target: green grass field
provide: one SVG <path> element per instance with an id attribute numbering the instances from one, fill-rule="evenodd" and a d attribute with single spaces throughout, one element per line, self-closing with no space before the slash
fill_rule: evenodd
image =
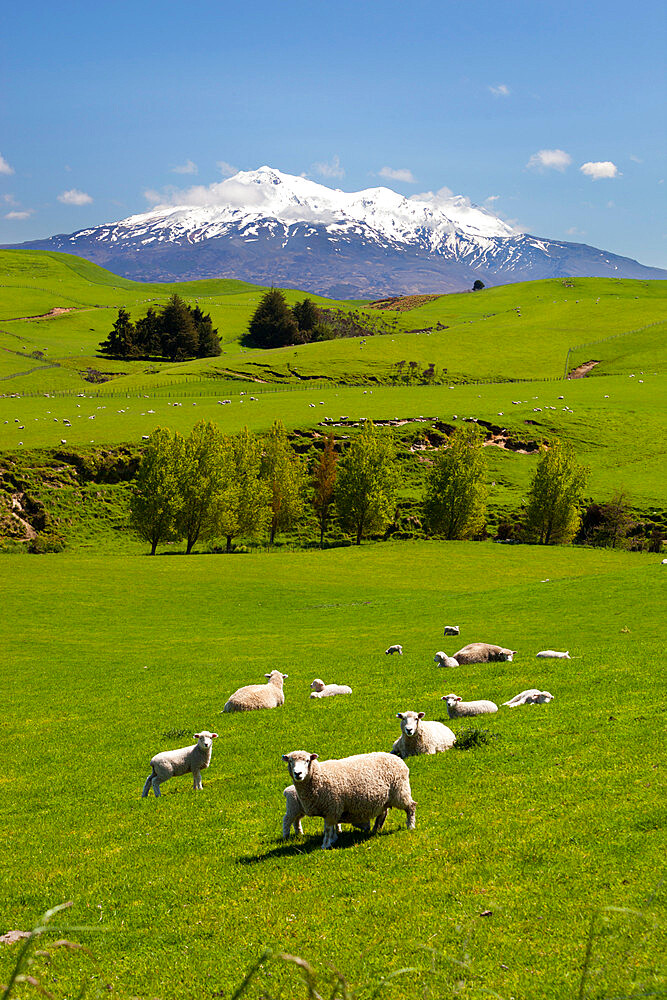
<path id="1" fill-rule="evenodd" d="M 69 923 L 90 928 L 68 934 L 93 950 L 100 969 L 78 956 L 62 956 L 43 981 L 60 995 L 71 995 L 84 969 L 120 997 L 229 996 L 266 945 L 310 960 L 324 980 L 331 964 L 366 998 L 381 978 L 407 966 L 419 970 L 386 982 L 381 996 L 552 998 L 664 995 L 664 713 L 655 682 L 662 652 L 663 570 L 657 557 L 614 552 L 446 543 L 403 543 L 315 553 L 175 558 L 0 557 L 5 669 L 0 801 L 3 846 L 0 927 L 27 927 L 49 906 L 72 899 Z M 481 748 L 410 760 L 418 829 L 406 832 L 402 813 L 392 812 L 379 838 L 346 832 L 335 851 L 320 852 L 321 820 L 304 820 L 304 836 L 285 846 L 280 838 L 287 773 L 280 754 L 302 747 L 326 757 L 389 748 L 399 733 L 395 711 L 420 710 L 443 719 L 442 693 L 504 701 L 534 684 L 555 694 L 551 705 L 501 711 L 481 721 L 497 738 Z M 165 784 L 162 800 L 139 798 L 152 753 L 188 743 L 188 735 L 205 726 L 219 733 L 203 793 L 194 793 L 187 777 Z M 442 671 L 432 663 L 434 650 L 460 645 L 441 636 L 444 622 L 460 623 L 462 644 L 479 638 L 519 649 L 515 662 Z M 269 667 L 288 673 L 285 705 L 276 711 L 234 716 L 219 715 L 228 695 L 240 684 L 259 681 Z M 296 971 L 268 965 L 250 996 L 305 997 Z M 613 913 L 592 943 L 590 990 L 578 994 L 590 924 L 597 909 L 612 906 L 642 913 Z M 314 676 L 352 685 L 353 696 L 313 703 L 307 695 Z M 535 651 L 546 647 L 570 649 L 572 661 L 536 661 Z M 404 644 L 404 657 L 385 658 L 383 648 L 396 641 Z M 0 980 L 7 978 L 12 950 L 0 950 Z"/>

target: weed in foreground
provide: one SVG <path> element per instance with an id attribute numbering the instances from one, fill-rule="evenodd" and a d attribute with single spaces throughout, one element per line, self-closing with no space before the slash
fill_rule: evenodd
<path id="1" fill-rule="evenodd" d="M 491 731 L 487 729 L 481 729 L 477 727 L 470 727 L 460 731 L 457 735 L 456 742 L 453 748 L 461 750 L 468 750 L 485 745 L 489 745 L 492 741 L 500 738 L 500 734 Z"/>

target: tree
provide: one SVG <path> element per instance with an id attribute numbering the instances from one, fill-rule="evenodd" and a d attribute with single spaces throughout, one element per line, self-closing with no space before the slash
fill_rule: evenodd
<path id="1" fill-rule="evenodd" d="M 270 529 L 270 543 L 273 544 L 277 531 L 287 529 L 303 515 L 305 475 L 302 461 L 294 452 L 290 446 L 284 426 L 280 420 L 276 420 L 265 440 L 261 466 L 262 478 L 268 488 L 269 495 Z"/>
<path id="2" fill-rule="evenodd" d="M 189 437 L 185 440 L 180 467 L 178 471 L 179 485 L 179 505 L 176 517 L 176 526 L 180 537 L 186 538 L 186 554 L 190 554 L 199 539 L 209 537 L 216 533 L 216 513 L 218 498 L 223 488 L 222 434 L 214 423 L 201 420 L 193 428 Z"/>
<path id="3" fill-rule="evenodd" d="M 600 505 L 595 503 L 589 504 L 581 520 L 581 526 L 575 541 L 588 544 L 615 547 L 625 539 L 633 523 L 628 502 L 627 492 L 618 489 L 607 503 Z"/>
<path id="4" fill-rule="evenodd" d="M 131 523 L 140 536 L 151 544 L 151 555 L 155 554 L 158 543 L 176 538 L 175 520 L 179 505 L 179 484 L 178 475 L 183 443 L 182 437 L 166 428 L 157 428 L 150 436 L 146 446 L 135 478 L 134 489 L 130 503 Z"/>
<path id="5" fill-rule="evenodd" d="M 152 307 L 149 307 L 146 316 L 138 320 L 136 324 L 137 344 L 141 355 L 149 357 L 155 356 L 160 357 L 162 354 L 162 343 L 161 318 Z"/>
<path id="6" fill-rule="evenodd" d="M 126 358 L 139 357 L 139 352 L 136 340 L 136 330 L 127 311 L 121 308 L 118 312 L 118 316 L 106 341 L 100 343 L 100 350 L 111 357 Z"/>
<path id="7" fill-rule="evenodd" d="M 198 350 L 198 336 L 192 312 L 186 304 L 177 294 L 173 294 L 163 309 L 161 319 L 162 354 L 173 361 L 183 360 L 197 356 Z"/>
<path id="8" fill-rule="evenodd" d="M 213 326 L 210 314 L 204 314 L 198 305 L 191 311 L 197 334 L 198 342 L 197 357 L 218 357 L 221 353 L 221 348 L 220 339 L 216 330 Z"/>
<path id="9" fill-rule="evenodd" d="M 466 538 L 483 528 L 486 521 L 486 463 L 483 447 L 483 434 L 475 423 L 467 423 L 453 431 L 445 450 L 439 453 L 428 475 L 423 511 L 426 524 L 430 531 L 443 534 L 448 540 Z"/>
<path id="10" fill-rule="evenodd" d="M 576 532 L 580 520 L 579 509 L 589 470 L 579 464 L 571 446 L 555 440 L 550 447 L 542 446 L 536 471 L 530 486 L 527 500 L 526 521 L 529 534 L 540 544 L 564 544 L 570 541 Z"/>
<path id="11" fill-rule="evenodd" d="M 269 495 L 267 487 L 260 478 L 262 443 L 245 428 L 233 438 L 224 438 L 222 446 L 222 471 L 223 485 L 216 502 L 215 517 L 217 531 L 226 538 L 226 552 L 232 552 L 232 538 L 238 535 L 254 536 L 266 527 L 269 517 Z"/>
<path id="12" fill-rule="evenodd" d="M 336 483 L 338 458 L 335 449 L 335 441 L 333 432 L 329 432 L 325 438 L 324 449 L 315 464 L 312 473 L 312 482 L 314 493 L 312 502 L 320 529 L 320 547 L 323 547 L 325 530 L 329 520 L 330 510 L 334 501 L 334 492 Z"/>
<path id="13" fill-rule="evenodd" d="M 477 291 L 481 290 L 485 288 L 485 284 L 479 279 L 476 279 L 473 285 L 473 291 Z"/>
<path id="14" fill-rule="evenodd" d="M 303 340 L 307 342 L 311 340 L 314 332 L 319 322 L 319 317 L 317 308 L 310 298 L 305 298 L 304 300 L 295 304 L 292 311 Z"/>
<path id="15" fill-rule="evenodd" d="M 394 465 L 395 451 L 392 438 L 381 436 L 371 421 L 366 421 L 360 434 L 349 446 L 339 463 L 338 478 L 336 488 L 336 503 L 342 522 L 355 533 L 358 546 L 365 532 L 381 530 L 392 517 L 397 479 Z"/>
<path id="16" fill-rule="evenodd" d="M 137 321 L 136 326 L 131 323 L 129 315 L 124 309 L 119 310 L 118 318 L 107 340 L 100 344 L 100 348 L 104 353 L 118 358 L 166 357 L 172 360 L 184 360 L 189 358 L 218 356 L 221 352 L 220 339 L 209 314 L 204 315 L 198 305 L 192 310 L 177 294 L 172 296 L 159 314 L 150 306 L 145 317 Z"/>
<path id="17" fill-rule="evenodd" d="M 275 348 L 289 345 L 300 342 L 299 328 L 296 320 L 286 301 L 282 292 L 278 289 L 272 288 L 261 300 L 249 324 L 245 342 L 250 346 L 264 348 Z"/>

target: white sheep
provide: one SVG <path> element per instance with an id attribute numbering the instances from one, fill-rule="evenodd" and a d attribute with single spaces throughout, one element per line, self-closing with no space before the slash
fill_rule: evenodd
<path id="1" fill-rule="evenodd" d="M 339 695 L 352 694 L 352 688 L 346 685 L 330 684 L 326 686 L 323 680 L 317 678 L 312 681 L 310 686 L 312 690 L 309 698 L 321 698 Z"/>
<path id="2" fill-rule="evenodd" d="M 667 565 L 667 558 L 666 558 L 661 561 L 661 565 Z"/>
<path id="3" fill-rule="evenodd" d="M 289 676 L 276 670 L 264 675 L 268 680 L 266 684 L 249 685 L 240 688 L 232 694 L 226 703 L 222 711 L 226 713 L 247 711 L 278 707 L 284 703 L 283 682 Z"/>
<path id="4" fill-rule="evenodd" d="M 390 807 L 399 808 L 405 811 L 408 830 L 415 827 L 416 804 L 412 798 L 407 765 L 395 755 L 382 752 L 362 754 L 341 759 L 318 762 L 318 755 L 298 750 L 282 756 L 286 762 L 299 799 L 307 815 L 324 817 L 323 850 L 332 847 L 337 838 L 337 828 L 345 814 L 355 817 L 359 822 L 368 823 L 374 818 L 373 834 L 381 829 Z"/>
<path id="5" fill-rule="evenodd" d="M 492 714 L 498 711 L 498 707 L 494 702 L 486 700 L 479 700 L 471 702 L 463 702 L 460 696 L 453 694 L 449 694 L 440 698 L 446 702 L 448 714 L 450 719 L 487 714 Z"/>
<path id="6" fill-rule="evenodd" d="M 396 714 L 401 721 L 401 737 L 394 742 L 391 753 L 402 758 L 424 754 L 432 755 L 450 749 L 456 741 L 456 736 L 448 727 L 438 721 L 423 721 L 425 713 L 409 711 Z"/>
<path id="7" fill-rule="evenodd" d="M 455 659 L 459 665 L 503 661 L 512 661 L 517 651 L 502 647 L 481 642 L 473 643 L 467 645 L 457 652 L 453 654 L 453 659 Z"/>
<path id="8" fill-rule="evenodd" d="M 537 689 L 527 689 L 502 705 L 513 708 L 526 704 L 545 704 L 550 702 L 554 696 L 548 692 Z"/>
<path id="9" fill-rule="evenodd" d="M 164 751 L 154 756 L 151 760 L 151 772 L 147 778 L 142 791 L 142 797 L 147 797 L 152 786 L 156 798 L 161 796 L 160 785 L 171 777 L 191 773 L 193 777 L 193 786 L 195 790 L 202 790 L 201 771 L 209 767 L 212 751 L 212 742 L 219 734 L 204 730 L 199 733 L 194 734 L 198 742 L 194 745 L 177 749 Z"/>
<path id="10" fill-rule="evenodd" d="M 454 626 L 446 625 L 444 628 L 444 637 L 458 635 L 460 634 L 460 630 L 459 626 Z"/>
<path id="11" fill-rule="evenodd" d="M 437 651 L 434 656 L 434 661 L 438 666 L 445 667 L 457 667 L 459 664 L 457 660 L 449 656 L 444 651 Z"/>
<path id="12" fill-rule="evenodd" d="M 544 650 L 537 653 L 536 656 L 538 658 L 548 658 L 567 659 L 571 659 L 569 651 L 562 652 L 551 650 Z"/>
<path id="13" fill-rule="evenodd" d="M 385 655 L 392 655 L 397 653 L 401 656 L 403 652 L 403 648 L 401 644 L 392 645 L 385 650 Z"/>
<path id="14" fill-rule="evenodd" d="M 283 819 L 282 828 L 284 840 L 289 838 L 292 825 L 296 836 L 303 833 L 301 822 L 302 818 L 307 815 L 297 795 L 294 785 L 289 785 L 282 791 L 286 801 L 286 811 Z M 341 818 L 341 823 L 348 823 L 366 832 L 370 832 L 370 822 L 357 821 L 345 812 Z M 341 824 L 337 824 L 337 833 L 341 833 Z"/>

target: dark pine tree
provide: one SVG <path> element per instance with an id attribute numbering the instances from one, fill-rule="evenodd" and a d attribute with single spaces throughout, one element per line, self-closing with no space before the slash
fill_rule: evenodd
<path id="1" fill-rule="evenodd" d="M 163 309 L 161 318 L 162 334 L 162 355 L 167 357 L 172 361 L 185 360 L 198 356 L 198 340 L 197 331 L 191 310 L 179 296 L 174 293 Z"/>
<path id="2" fill-rule="evenodd" d="M 100 344 L 100 351 L 111 357 L 118 358 L 133 358 L 138 357 L 140 352 L 137 343 L 135 327 L 132 323 L 128 312 L 121 308 L 106 341 Z"/>
<path id="3" fill-rule="evenodd" d="M 308 342 L 313 338 L 313 334 L 319 322 L 319 316 L 317 308 L 310 298 L 305 298 L 304 300 L 295 304 L 292 311 L 297 323 L 304 342 Z"/>
<path id="4" fill-rule="evenodd" d="M 191 312 L 198 336 L 198 357 L 215 357 L 221 355 L 221 346 L 218 331 L 213 326 L 210 314 L 204 314 L 198 305 Z"/>
<path id="5" fill-rule="evenodd" d="M 250 321 L 245 341 L 250 346 L 264 348 L 276 348 L 301 342 L 298 324 L 282 293 L 279 289 L 273 288 L 264 295 Z"/>
<path id="6" fill-rule="evenodd" d="M 161 318 L 151 306 L 149 308 L 146 316 L 138 320 L 136 324 L 137 343 L 142 356 L 147 357 L 160 357 L 162 353 L 161 330 Z"/>

